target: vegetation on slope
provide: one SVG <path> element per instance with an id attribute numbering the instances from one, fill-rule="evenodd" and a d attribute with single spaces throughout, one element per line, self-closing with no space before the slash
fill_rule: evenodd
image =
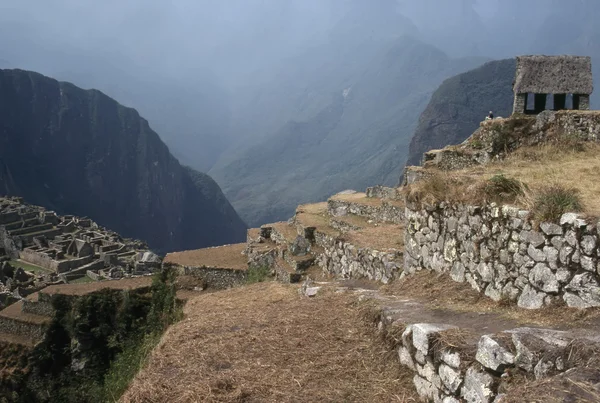
<path id="1" fill-rule="evenodd" d="M 0 193 L 23 196 L 27 202 L 55 210 L 59 213 L 91 217 L 95 221 L 126 236 L 146 240 L 152 249 L 163 252 L 232 243 L 244 239 L 245 225 L 225 198 L 217 184 L 208 176 L 181 166 L 158 136 L 135 110 L 125 107 L 96 90 L 85 91 L 68 83 L 62 83 L 35 73 L 18 70 L 0 70 Z"/>
<path id="2" fill-rule="evenodd" d="M 181 306 L 175 297 L 174 274 L 166 270 L 156 274 L 150 292 L 103 290 L 75 298 L 57 294 L 52 301 L 56 314 L 43 342 L 37 345 L 29 357 L 26 371 L 13 379 L 12 385 L 4 384 L 0 397 L 12 402 L 100 402 L 116 401 L 143 364 L 146 357 L 167 327 L 180 318 Z"/>

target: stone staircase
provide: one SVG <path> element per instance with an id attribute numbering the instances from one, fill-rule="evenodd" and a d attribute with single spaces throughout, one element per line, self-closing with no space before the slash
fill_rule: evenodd
<path id="1" fill-rule="evenodd" d="M 380 281 L 385 283 L 400 275 L 403 257 L 403 230 L 404 204 L 399 199 L 397 189 L 378 187 L 368 189 L 366 193 L 343 192 L 332 197 L 327 202 L 301 205 L 297 208 L 295 215 L 287 222 L 279 222 L 248 230 L 246 252 L 250 267 L 268 267 L 279 281 L 292 283 L 301 281 L 308 276 L 312 278 L 364 278 Z"/>

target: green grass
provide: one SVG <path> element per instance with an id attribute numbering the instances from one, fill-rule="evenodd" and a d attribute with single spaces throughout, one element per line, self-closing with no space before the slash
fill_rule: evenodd
<path id="1" fill-rule="evenodd" d="M 581 199 L 579 190 L 575 188 L 568 188 L 555 184 L 545 188 L 535 195 L 532 211 L 536 220 L 540 222 L 546 221 L 549 222 L 557 222 L 564 213 L 571 212 L 581 212 L 584 207 Z"/>
<path id="2" fill-rule="evenodd" d="M 26 271 L 42 274 L 51 273 L 51 271 L 43 268 L 39 266 L 34 265 L 18 260 L 12 260 L 8 262 L 12 266 L 16 268 L 21 268 Z"/>
<path id="3" fill-rule="evenodd" d="M 259 267 L 252 267 L 248 269 L 247 274 L 247 280 L 246 280 L 248 284 L 252 284 L 266 281 L 270 274 L 270 269 L 264 265 Z"/>
<path id="4" fill-rule="evenodd" d="M 69 280 L 69 284 L 81 284 L 92 283 L 96 281 L 87 276 L 83 276 L 83 277 L 70 281 Z"/>

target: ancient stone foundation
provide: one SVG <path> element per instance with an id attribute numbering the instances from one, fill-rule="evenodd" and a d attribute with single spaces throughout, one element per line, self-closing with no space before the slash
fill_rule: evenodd
<path id="1" fill-rule="evenodd" d="M 406 209 L 407 224 L 406 229 L 405 270 L 411 274 L 422 269 L 449 273 L 454 281 L 468 283 L 476 290 L 497 301 L 504 299 L 517 301 L 519 307 L 532 309 L 563 302 L 571 307 L 584 308 L 600 306 L 600 283 L 598 259 L 600 255 L 598 224 L 580 218 L 575 214 L 563 214 L 559 224 L 541 223 L 538 228 L 529 217 L 529 212 L 512 207 L 494 205 L 478 207 L 440 203 L 435 206 L 426 207 L 410 206 Z"/>

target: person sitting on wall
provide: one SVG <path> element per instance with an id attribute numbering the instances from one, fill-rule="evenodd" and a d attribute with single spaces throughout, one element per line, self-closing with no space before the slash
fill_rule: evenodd
<path id="1" fill-rule="evenodd" d="M 486 120 L 492 120 L 494 119 L 494 115 L 492 111 L 490 111 L 486 118 Z"/>

